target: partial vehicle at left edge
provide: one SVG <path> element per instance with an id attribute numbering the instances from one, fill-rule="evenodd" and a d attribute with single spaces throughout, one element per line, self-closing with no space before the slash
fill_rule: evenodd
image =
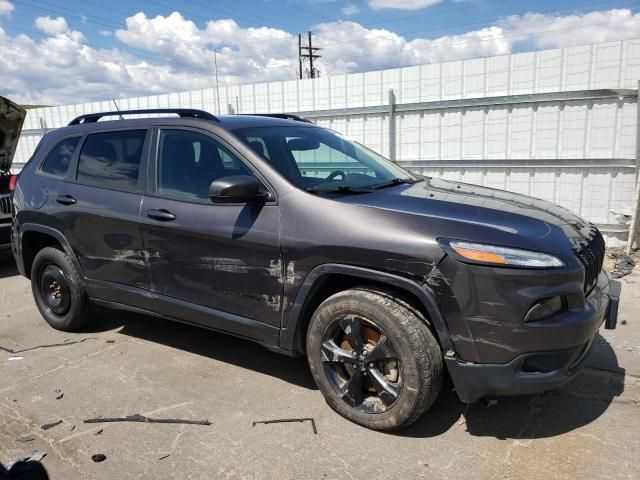
<path id="1" fill-rule="evenodd" d="M 11 192 L 16 180 L 16 175 L 12 175 L 11 170 L 11 166 L 18 142 L 26 114 L 26 110 L 9 100 L 0 96 L 0 252 L 6 250 L 10 249 L 11 241 L 11 223 L 12 219 L 11 196 Z"/>

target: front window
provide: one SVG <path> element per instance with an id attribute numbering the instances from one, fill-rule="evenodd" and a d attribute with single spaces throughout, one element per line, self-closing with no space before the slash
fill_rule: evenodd
<path id="1" fill-rule="evenodd" d="M 159 194 L 189 201 L 201 201 L 209 204 L 209 187 L 212 182 L 220 177 L 239 175 L 252 175 L 251 171 L 237 156 L 221 143 L 215 139 L 202 133 L 188 130 L 180 130 L 164 129 L 160 131 L 158 153 L 157 189 Z"/>
<path id="2" fill-rule="evenodd" d="M 298 187 L 314 192 L 343 191 L 360 191 L 396 183 L 411 183 L 417 180 L 412 175 L 376 153 L 332 131 L 317 127 L 295 126 L 279 126 L 277 127 L 259 127 L 239 129 L 234 132 L 256 152 L 261 155 L 285 177 Z"/>

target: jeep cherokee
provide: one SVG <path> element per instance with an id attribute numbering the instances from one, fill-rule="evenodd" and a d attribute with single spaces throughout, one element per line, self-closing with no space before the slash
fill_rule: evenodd
<path id="1" fill-rule="evenodd" d="M 372 429 L 389 430 L 407 426 L 421 416 L 438 397 L 446 367 L 460 400 L 470 403 L 486 395 L 526 394 L 556 387 L 571 379 L 583 364 L 601 324 L 615 328 L 619 288 L 602 267 L 606 244 L 597 228 L 562 207 L 538 199 L 494 189 L 415 175 L 339 134 L 292 115 L 215 116 L 195 109 L 156 109 L 83 115 L 65 127 L 47 133 L 19 177 L 14 194 L 13 252 L 21 273 L 30 279 L 37 307 L 50 326 L 67 332 L 86 324 L 90 304 L 140 312 L 241 336 L 288 355 L 306 354 L 312 375 L 330 406 L 344 417 Z M 120 120 L 103 121 L 119 114 Z"/>

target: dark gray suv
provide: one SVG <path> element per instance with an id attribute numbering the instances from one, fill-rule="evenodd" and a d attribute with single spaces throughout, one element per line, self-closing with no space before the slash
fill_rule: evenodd
<path id="1" fill-rule="evenodd" d="M 557 387 L 571 378 L 582 365 L 601 324 L 615 328 L 619 287 L 602 268 L 605 243 L 597 228 L 558 205 L 518 194 L 413 175 L 358 143 L 292 115 L 226 116 L 218 118 L 199 110 L 170 109 L 87 114 L 46 135 L 19 178 L 14 193 L 13 252 L 21 272 L 30 278 L 37 307 L 52 327 L 67 331 L 83 327 L 91 304 L 146 313 L 241 336 L 288 355 L 306 355 L 315 380 L 330 406 L 343 416 L 369 428 L 388 430 L 410 425 L 434 403 L 447 370 L 461 401 L 472 402 L 486 395 L 521 394 Z M 146 117 L 99 122 L 115 115 Z"/>

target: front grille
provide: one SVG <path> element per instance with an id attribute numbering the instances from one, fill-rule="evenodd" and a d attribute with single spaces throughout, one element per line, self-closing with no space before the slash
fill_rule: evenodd
<path id="1" fill-rule="evenodd" d="M 597 277 L 601 271 L 605 255 L 605 241 L 598 229 L 593 227 L 590 237 L 584 241 L 576 251 L 578 257 L 585 267 L 585 276 L 584 289 L 585 293 L 589 293 L 597 281 Z"/>
<path id="2" fill-rule="evenodd" d="M 9 195 L 0 195 L 0 214 L 9 215 L 11 214 L 11 200 Z"/>

